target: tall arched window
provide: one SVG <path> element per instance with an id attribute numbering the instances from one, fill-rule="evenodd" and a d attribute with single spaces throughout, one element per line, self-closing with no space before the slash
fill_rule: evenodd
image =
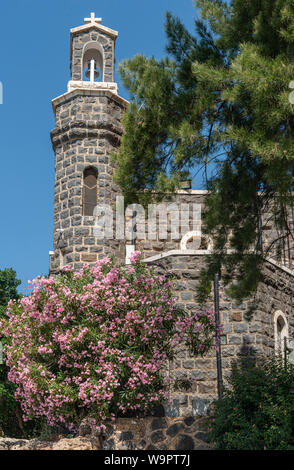
<path id="1" fill-rule="evenodd" d="M 93 216 L 94 209 L 97 204 L 97 189 L 98 173 L 96 169 L 91 167 L 84 170 L 83 181 L 83 215 L 88 216 Z"/>
<path id="2" fill-rule="evenodd" d="M 275 348 L 275 352 L 278 354 L 284 354 L 286 344 L 285 344 L 288 338 L 288 324 L 287 319 L 283 312 L 281 311 L 276 311 L 274 315 L 274 328 Z M 285 340 L 286 337 L 286 341 Z"/>
<path id="3" fill-rule="evenodd" d="M 92 71 L 92 80 L 95 81 L 103 82 L 104 76 L 104 52 L 102 47 L 98 42 L 93 41 L 88 43 L 84 47 L 83 51 L 82 72 L 83 80 L 91 80 L 91 69 Z"/>

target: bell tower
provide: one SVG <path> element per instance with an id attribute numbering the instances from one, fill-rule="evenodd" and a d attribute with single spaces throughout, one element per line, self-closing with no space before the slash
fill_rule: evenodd
<path id="1" fill-rule="evenodd" d="M 67 92 L 52 101 L 57 126 L 51 132 L 51 140 L 55 155 L 54 224 L 54 251 L 50 252 L 50 273 L 56 273 L 65 265 L 70 264 L 77 270 L 85 263 L 94 263 L 100 258 L 113 254 L 122 261 L 125 255 L 125 248 L 123 242 L 115 239 L 98 239 L 95 235 L 95 208 L 98 204 L 107 205 L 114 208 L 116 197 L 119 193 L 119 189 L 113 182 L 113 164 L 109 155 L 119 147 L 122 134 L 121 115 L 126 110 L 128 102 L 118 95 L 118 87 L 114 81 L 115 43 L 119 33 L 101 24 L 102 20 L 91 13 L 91 17 L 84 19 L 84 25 L 71 29 L 70 50 L 70 66 L 71 78 L 67 86 Z"/>
<path id="2" fill-rule="evenodd" d="M 86 24 L 72 29 L 71 34 L 70 59 L 71 65 L 71 80 L 68 84 L 68 91 L 80 87 L 90 87 L 110 89 L 118 94 L 117 85 L 114 81 L 115 49 L 115 44 L 118 34 L 116 31 L 106 27 L 101 24 L 102 18 L 95 18 L 95 14 L 91 12 L 91 18 L 84 18 Z"/>

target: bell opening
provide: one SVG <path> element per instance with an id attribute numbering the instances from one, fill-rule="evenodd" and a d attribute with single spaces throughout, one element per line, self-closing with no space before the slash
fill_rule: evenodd
<path id="1" fill-rule="evenodd" d="M 83 80 L 93 82 L 99 81 L 103 82 L 103 73 L 104 59 L 103 50 L 100 50 L 100 44 L 91 42 L 87 44 L 83 52 Z"/>

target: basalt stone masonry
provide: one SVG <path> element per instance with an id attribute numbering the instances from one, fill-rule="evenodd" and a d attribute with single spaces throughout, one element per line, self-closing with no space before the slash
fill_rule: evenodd
<path id="1" fill-rule="evenodd" d="M 91 450 L 103 450 L 107 451 L 112 450 L 175 450 L 179 451 L 196 450 L 208 450 L 213 446 L 208 441 L 208 436 L 206 430 L 207 425 L 206 418 L 189 417 L 185 418 L 147 417 L 134 419 L 126 418 L 119 418 L 113 425 L 109 425 L 104 433 L 101 435 L 92 429 L 87 423 L 87 418 L 83 421 L 76 437 L 56 436 L 46 440 L 36 439 L 27 440 L 23 439 L 0 438 L 0 450 L 18 450 L 22 451 L 29 450 L 37 451 L 38 450 L 54 451 L 61 450 Z"/>
<path id="2" fill-rule="evenodd" d="M 55 158 L 54 249 L 50 256 L 50 274 L 56 274 L 68 263 L 78 270 L 85 263 L 92 264 L 107 255 L 115 255 L 119 262 L 124 263 L 126 259 L 126 245 L 130 244 L 130 240 L 116 240 L 115 230 L 112 238 L 99 240 L 93 231 L 95 224 L 95 214 L 88 210 L 85 201 L 89 197 L 89 204 L 109 204 L 115 213 L 116 198 L 121 192 L 112 179 L 114 168 L 110 155 L 118 149 L 122 135 L 121 118 L 129 103 L 118 95 L 117 85 L 114 81 L 115 44 L 118 33 L 100 24 L 100 20 L 93 17 L 86 24 L 71 30 L 71 79 L 68 84 L 67 92 L 53 100 L 56 126 L 51 135 Z M 268 212 L 261 217 L 264 252 L 268 253 L 263 270 L 263 279 L 254 298 L 248 299 L 239 304 L 229 298 L 220 281 L 220 313 L 223 326 L 222 345 L 222 364 L 224 380 L 228 377 L 233 362 L 245 356 L 256 358 L 270 355 L 273 351 L 282 352 L 286 341 L 288 347 L 294 337 L 293 295 L 294 291 L 290 255 L 287 259 L 271 249 L 273 239 L 279 235 L 267 221 L 272 218 Z M 136 421 L 123 421 L 105 438 L 103 448 L 175 448 L 180 449 L 198 448 L 202 445 L 198 427 L 199 420 L 207 414 L 211 403 L 217 395 L 217 378 L 215 349 L 204 357 L 191 357 L 185 348 L 179 348 L 175 360 L 167 367 L 175 381 L 190 381 L 190 388 L 171 390 L 171 401 L 164 406 L 164 425 L 155 429 L 156 418 L 149 418 L 136 429 Z M 138 231 L 135 249 L 142 251 L 145 262 L 154 267 L 157 272 L 167 274 L 175 279 L 175 295 L 177 303 L 189 313 L 199 309 L 196 292 L 201 270 L 204 266 L 206 256 L 213 256 L 212 241 L 201 235 L 200 243 L 195 233 L 201 231 L 201 214 L 205 207 L 207 191 L 181 190 L 165 204 L 176 203 L 178 207 L 170 205 L 166 222 L 167 228 L 167 238 L 161 238 L 156 228 L 151 238 L 140 238 Z M 175 239 L 169 223 L 178 218 L 177 207 L 182 211 L 181 216 L 183 238 Z M 147 235 L 149 226 L 141 212 L 136 221 L 138 225 L 144 226 Z M 209 298 L 207 308 L 213 309 L 213 299 Z M 249 322 L 247 312 L 253 313 Z M 196 221 L 191 216 L 194 210 Z"/>
<path id="3" fill-rule="evenodd" d="M 233 362 L 246 356 L 255 359 L 271 355 L 275 349 L 276 337 L 274 312 L 283 312 L 283 317 L 287 326 L 287 339 L 294 338 L 294 293 L 293 274 L 288 268 L 281 266 L 273 259 L 268 259 L 265 263 L 263 270 L 263 279 L 260 283 L 255 297 L 247 299 L 240 304 L 229 298 L 221 282 L 219 290 L 220 320 L 223 328 L 221 345 L 222 355 L 222 371 L 225 384 L 230 373 Z M 187 389 L 179 387 L 176 391 L 171 390 L 171 404 L 165 406 L 165 415 L 170 416 L 205 416 L 211 403 L 217 396 L 217 376 L 215 347 L 204 357 L 197 357 L 191 356 L 186 348 L 182 347 L 177 352 L 175 360 L 169 364 L 169 373 L 173 381 L 189 381 L 191 386 Z M 157 260 L 153 258 L 146 259 L 145 262 L 152 265 L 159 274 L 166 274 L 175 280 L 175 289 L 174 293 L 178 306 L 189 312 L 197 311 L 200 307 L 197 301 L 197 287 L 201 270 L 204 266 L 205 257 L 196 252 L 192 255 L 171 252 L 159 255 Z M 206 308 L 213 309 L 213 298 L 207 300 Z"/>
<path id="4" fill-rule="evenodd" d="M 156 418 L 149 417 L 133 419 L 121 418 L 117 420 L 113 426 L 109 426 L 102 437 L 102 450 L 175 450 L 179 451 L 184 450 L 209 450 L 212 446 L 208 441 L 207 431 L 206 433 L 207 424 L 206 419 L 193 417 L 179 418 L 158 417 Z"/>
<path id="5" fill-rule="evenodd" d="M 102 82 L 110 83 L 114 83 L 114 71 L 115 57 L 114 52 L 117 33 L 108 28 L 103 31 L 100 24 L 99 28 L 94 25 L 90 25 L 83 30 L 79 28 L 72 29 L 71 40 L 71 76 L 73 81 L 83 81 L 83 53 L 87 45 L 92 42 L 99 44 L 99 49 L 103 58 Z"/>
<path id="6" fill-rule="evenodd" d="M 83 193 L 85 185 L 85 171 L 89 169 L 97 174 L 96 200 L 101 204 L 108 204 L 113 208 L 119 189 L 113 182 L 113 166 L 110 155 L 119 147 L 122 133 L 121 116 L 126 109 L 127 101 L 117 95 L 117 86 L 113 83 L 114 65 L 114 46 L 117 32 L 96 23 L 74 28 L 71 32 L 71 68 L 72 80 L 68 83 L 68 92 L 52 101 L 57 127 L 50 133 L 55 156 L 54 222 L 54 251 L 50 253 L 50 273 L 57 273 L 65 264 L 72 264 L 77 270 L 85 263 L 93 263 L 107 255 L 115 254 L 120 261 L 124 259 L 124 246 L 116 240 L 100 241 L 93 236 L 94 215 L 85 215 L 83 207 Z M 83 81 L 83 64 L 87 65 L 86 57 L 95 57 L 96 68 L 100 67 L 103 82 L 95 82 Z"/>

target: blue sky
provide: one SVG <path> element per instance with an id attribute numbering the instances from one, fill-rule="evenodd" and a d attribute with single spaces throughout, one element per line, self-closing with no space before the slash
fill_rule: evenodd
<path id="1" fill-rule="evenodd" d="M 15 0 L 11 2 L 1 2 L 0 29 L 0 80 L 3 85 L 3 103 L 0 107 L 0 155 L 1 161 L 0 184 L 1 201 L 0 260 L 0 269 L 13 266 L 22 282 L 20 291 L 28 293 L 27 281 L 39 275 L 48 273 L 49 256 L 48 252 L 52 249 L 53 225 L 54 155 L 51 145 L 49 133 L 55 126 L 51 102 L 53 98 L 65 92 L 69 76 L 69 62 L 70 28 L 84 24 L 83 19 L 90 16 L 90 12 L 95 12 L 97 17 L 103 17 L 102 24 L 118 31 L 119 35 L 116 49 L 116 68 L 123 59 L 132 57 L 138 53 L 159 58 L 165 54 L 164 16 L 167 9 L 180 17 L 189 30 L 193 31 L 194 18 L 196 11 L 192 0 L 49 0 Z M 120 86 L 119 94 L 127 99 L 127 92 Z M 119 78 L 116 73 L 116 79 L 120 85 Z"/>

